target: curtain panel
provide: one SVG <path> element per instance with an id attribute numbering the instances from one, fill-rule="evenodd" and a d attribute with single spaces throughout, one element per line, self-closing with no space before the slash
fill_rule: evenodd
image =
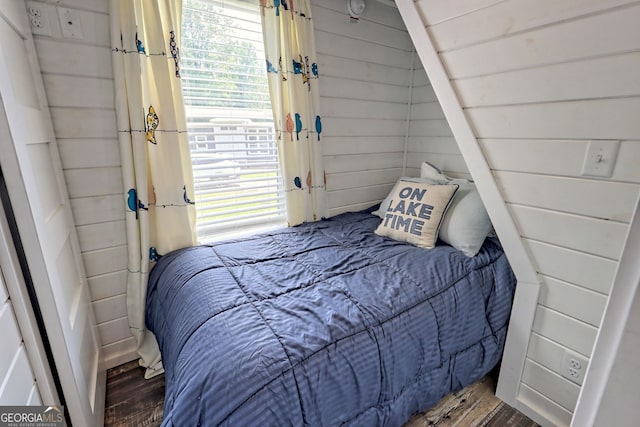
<path id="1" fill-rule="evenodd" d="M 307 221 L 315 221 L 327 216 L 326 185 L 326 176 L 323 164 L 322 135 L 322 120 L 320 114 L 318 80 L 319 75 L 315 47 L 311 9 L 309 0 L 294 0 L 272 1 L 260 0 L 263 36 L 265 46 L 266 66 L 281 168 L 283 176 L 286 204 L 287 223 L 291 226 Z"/>
<path id="2" fill-rule="evenodd" d="M 111 0 L 110 7 L 113 70 L 116 90 L 116 116 L 122 166 L 124 207 L 128 249 L 127 307 L 130 329 L 136 340 L 141 365 L 147 368 L 145 376 L 149 378 L 163 372 L 159 349 L 154 335 L 145 327 L 145 306 L 148 272 L 158 257 L 172 250 L 195 245 L 195 213 L 192 172 L 180 78 L 179 55 L 182 0 Z"/>

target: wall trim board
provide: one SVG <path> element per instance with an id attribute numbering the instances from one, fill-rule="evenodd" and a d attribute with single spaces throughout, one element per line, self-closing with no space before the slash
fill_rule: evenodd
<path id="1" fill-rule="evenodd" d="M 16 322 L 20 331 L 20 335 L 27 353 L 42 402 L 52 403 L 61 403 L 58 386 L 48 359 L 47 350 L 41 336 L 37 319 L 32 306 L 12 236 L 9 223 L 4 211 L 5 207 L 2 201 L 0 201 L 0 274 L 0 287 L 5 286 Z M 3 331 L 3 342 L 7 332 Z"/>
<path id="2" fill-rule="evenodd" d="M 518 281 L 512 307 L 511 316 L 499 376 L 499 380 L 495 395 L 513 407 L 515 404 L 528 350 L 529 343 L 537 308 L 540 289 L 540 283 L 537 281 L 533 283 Z"/>
<path id="3" fill-rule="evenodd" d="M 538 283 L 537 274 L 530 261 L 527 251 L 522 243 L 517 229 L 504 201 L 470 123 L 461 105 L 437 51 L 414 3 L 409 0 L 401 0 L 397 2 L 401 14 L 413 39 L 418 54 L 426 70 L 455 138 L 483 199 L 507 253 L 513 255 L 512 266 L 519 280 Z"/>
<path id="4" fill-rule="evenodd" d="M 409 81 L 409 87 L 407 99 L 406 120 L 404 140 L 404 144 L 403 148 L 404 154 L 402 168 L 402 174 L 404 177 L 406 173 L 407 163 L 407 159 L 410 136 L 412 115 L 413 103 L 413 94 L 416 58 L 416 52 L 415 47 L 412 49 L 411 62 L 411 67 Z"/>
<path id="5" fill-rule="evenodd" d="M 524 366 L 529 339 L 535 314 L 540 284 L 530 256 L 521 239 L 520 234 L 505 203 L 467 115 L 463 109 L 432 38 L 425 26 L 425 19 L 415 3 L 411 0 L 397 0 L 396 4 L 405 23 L 435 92 L 463 156 L 493 223 L 518 280 L 514 302 L 498 385 L 497 396 L 509 404 L 515 403 Z"/>
<path id="6" fill-rule="evenodd" d="M 594 425 L 607 383 L 612 370 L 625 327 L 635 295 L 640 286 L 640 265 L 637 261 L 640 254 L 640 197 L 636 204 L 635 212 L 614 280 L 603 318 L 596 339 L 590 362 L 577 404 L 571 426 L 576 427 Z"/>

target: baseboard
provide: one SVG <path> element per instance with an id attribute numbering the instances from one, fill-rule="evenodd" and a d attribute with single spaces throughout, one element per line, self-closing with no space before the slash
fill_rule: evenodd
<path id="1" fill-rule="evenodd" d="M 128 338 L 102 347 L 104 364 L 105 369 L 109 369 L 137 359 L 139 357 L 136 350 L 136 343 L 133 337 Z"/>

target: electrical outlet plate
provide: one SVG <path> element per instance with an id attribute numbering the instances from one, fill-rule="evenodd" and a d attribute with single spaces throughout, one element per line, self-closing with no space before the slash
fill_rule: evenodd
<path id="1" fill-rule="evenodd" d="M 84 37 L 82 28 L 80 20 L 80 15 L 77 10 L 61 7 L 57 7 L 58 15 L 63 37 L 70 38 L 83 39 Z"/>
<path id="2" fill-rule="evenodd" d="M 584 379 L 584 376 L 587 368 L 588 362 L 587 358 L 579 354 L 569 350 L 565 350 L 562 362 L 562 370 L 561 372 L 562 376 L 577 384 L 581 385 Z"/>
<path id="3" fill-rule="evenodd" d="M 52 36 L 52 30 L 50 16 L 53 6 L 38 2 L 29 1 L 26 2 L 28 19 L 31 30 L 33 35 Z"/>
<path id="4" fill-rule="evenodd" d="M 582 175 L 585 176 L 611 177 L 613 172 L 619 148 L 620 142 L 619 140 L 590 140 L 584 160 L 582 171 Z"/>

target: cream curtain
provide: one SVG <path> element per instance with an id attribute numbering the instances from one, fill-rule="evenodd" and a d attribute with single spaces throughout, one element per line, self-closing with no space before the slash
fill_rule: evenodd
<path id="1" fill-rule="evenodd" d="M 145 326 L 145 303 L 148 273 L 150 268 L 159 256 L 175 249 L 195 245 L 195 213 L 192 172 L 181 87 L 179 63 L 181 0 L 111 0 L 110 7 L 113 70 L 116 89 L 116 115 L 122 167 L 128 251 L 127 305 L 130 329 L 136 340 L 141 365 L 147 368 L 147 379 L 164 371 L 155 337 Z"/>
<path id="2" fill-rule="evenodd" d="M 296 225 L 306 221 L 319 220 L 327 215 L 326 182 L 322 149 L 322 122 L 319 106 L 318 74 L 310 4 L 309 0 L 294 0 L 272 1 L 260 0 L 267 72 L 277 140 L 285 190 L 287 218 L 289 225 Z"/>

